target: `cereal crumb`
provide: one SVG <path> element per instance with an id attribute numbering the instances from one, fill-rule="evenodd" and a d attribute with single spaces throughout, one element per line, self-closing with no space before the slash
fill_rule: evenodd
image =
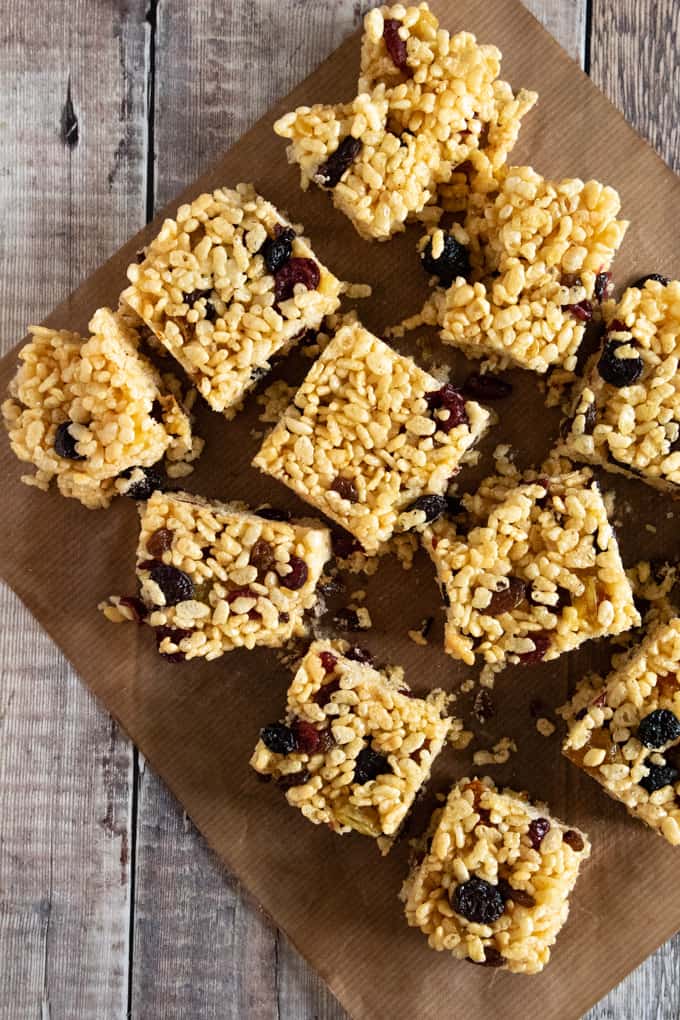
<path id="1" fill-rule="evenodd" d="M 291 403 L 296 391 L 295 387 L 289 385 L 282 380 L 278 380 L 265 389 L 257 398 L 257 403 L 263 407 L 262 413 L 258 416 L 258 420 L 265 423 L 277 423 L 287 408 Z"/>
<path id="2" fill-rule="evenodd" d="M 556 728 L 553 722 L 544 716 L 536 720 L 536 728 L 540 735 L 547 738 L 554 734 Z"/>
<path id="3" fill-rule="evenodd" d="M 656 534 L 657 530 L 656 526 L 649 523 L 645 524 L 645 530 L 651 534 Z"/>
<path id="4" fill-rule="evenodd" d="M 510 737 L 503 737 L 493 746 L 491 750 L 480 750 L 475 752 L 473 756 L 473 761 L 476 766 L 482 766 L 496 764 L 505 764 L 509 759 L 511 754 L 517 751 L 516 743 Z"/>

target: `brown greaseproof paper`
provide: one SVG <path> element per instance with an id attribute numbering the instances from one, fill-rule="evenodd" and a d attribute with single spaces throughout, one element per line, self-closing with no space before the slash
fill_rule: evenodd
<path id="1" fill-rule="evenodd" d="M 556 813 L 590 833 L 595 851 L 576 888 L 570 918 L 544 974 L 528 979 L 472 966 L 430 951 L 422 934 L 406 927 L 397 895 L 406 870 L 407 846 L 404 841 L 383 861 L 370 839 L 337 835 L 306 822 L 273 786 L 258 782 L 247 763 L 260 726 L 279 717 L 289 676 L 272 651 L 233 653 L 214 663 L 167 664 L 157 657 L 150 632 L 132 625 L 113 627 L 95 609 L 107 594 L 134 590 L 135 504 L 121 499 L 108 511 L 87 511 L 74 502 L 20 485 L 21 471 L 4 439 L 0 445 L 4 486 L 0 557 L 2 575 L 53 637 L 87 683 L 140 747 L 230 870 L 239 876 L 356 1018 L 406 1020 L 461 1016 L 476 1018 L 578 1017 L 680 926 L 679 852 L 632 820 L 560 755 L 558 738 L 539 737 L 528 705 L 539 697 L 547 714 L 564 700 L 570 681 L 606 659 L 607 649 L 590 647 L 546 667 L 509 669 L 496 684 L 496 716 L 477 731 L 477 748 L 511 735 L 519 748 L 504 768 L 489 768 L 494 777 L 548 801 Z M 504 52 L 503 77 L 540 93 L 540 103 L 527 119 L 515 157 L 550 175 L 596 177 L 619 188 L 632 225 L 614 270 L 618 285 L 652 271 L 680 274 L 680 183 L 517 0 L 440 0 L 433 6 L 448 29 L 469 29 Z M 345 100 L 353 95 L 360 54 L 355 36 L 240 140 L 213 170 L 186 190 L 184 200 L 215 186 L 251 179 L 262 193 L 304 223 L 320 257 L 341 277 L 373 283 L 375 294 L 360 312 L 367 326 L 379 332 L 419 307 L 427 289 L 415 255 L 416 227 L 391 244 L 368 246 L 319 191 L 299 192 L 296 169 L 285 164 L 285 143 L 270 130 L 276 116 L 301 103 Z M 402 663 L 416 691 L 439 685 L 455 689 L 471 672 L 443 655 L 438 599 L 431 567 L 422 554 L 410 574 L 388 559 L 365 586 L 375 628 L 364 641 L 384 660 Z M 202 410 L 200 424 L 207 439 L 206 454 L 186 487 L 211 496 L 298 506 L 281 486 L 260 478 L 248 464 L 259 443 L 250 430 L 259 427 L 254 397 L 233 424 Z M 545 410 L 534 378 L 514 371 L 515 395 L 497 406 L 502 419 L 484 446 L 484 465 L 461 476 L 463 486 L 490 465 L 489 451 L 499 442 L 512 442 L 522 466 L 540 462 L 557 436 L 559 415 Z M 678 554 L 672 501 L 641 485 L 605 476 L 605 488 L 616 491 L 620 538 L 627 564 L 641 557 Z M 60 327 L 83 328 L 95 307 L 116 302 L 127 264 L 154 229 L 147 228 L 87 281 L 47 321 Z M 469 756 L 447 750 L 436 771 L 429 796 L 471 769 Z M 431 613 L 437 617 L 428 648 L 416 647 L 405 634 Z M 14 352 L 0 366 L 3 392 L 16 364 Z M 300 378 L 306 362 L 283 370 Z M 400 346 L 415 352 L 413 336 Z"/>

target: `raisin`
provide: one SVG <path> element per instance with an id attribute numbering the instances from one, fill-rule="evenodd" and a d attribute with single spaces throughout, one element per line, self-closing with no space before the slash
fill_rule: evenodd
<path id="1" fill-rule="evenodd" d="M 449 516 L 454 517 L 460 516 L 460 515 L 465 513 L 465 508 L 461 498 L 457 496 L 447 496 L 446 499 L 447 505 L 446 512 Z"/>
<path id="2" fill-rule="evenodd" d="M 473 703 L 473 712 L 478 721 L 483 724 L 494 716 L 495 711 L 492 699 L 487 689 L 481 688 L 475 696 Z"/>
<path id="3" fill-rule="evenodd" d="M 678 779 L 680 774 L 676 768 L 668 764 L 660 765 L 644 762 L 649 771 L 648 775 L 639 780 L 639 785 L 650 794 L 658 790 L 675 783 Z"/>
<path id="4" fill-rule="evenodd" d="M 354 783 L 363 784 L 376 779 L 378 775 L 387 774 L 393 772 L 386 757 L 378 752 L 374 751 L 372 747 L 366 746 L 360 751 L 355 760 L 354 771 Z"/>
<path id="5" fill-rule="evenodd" d="M 604 381 L 618 388 L 626 387 L 635 383 L 641 376 L 643 369 L 643 361 L 639 355 L 632 357 L 617 357 L 616 352 L 624 343 L 617 341 L 608 341 L 604 346 L 602 353 L 597 365 L 598 372 Z"/>
<path id="6" fill-rule="evenodd" d="M 563 841 L 576 852 L 581 852 L 584 848 L 584 841 L 581 835 L 576 831 L 571 829 L 566 831 L 563 836 Z"/>
<path id="7" fill-rule="evenodd" d="M 408 53 L 406 40 L 402 39 L 399 33 L 402 23 L 400 20 L 390 18 L 384 20 L 383 37 L 387 51 L 392 61 L 399 70 L 403 72 L 409 71 L 409 66 L 407 62 Z"/>
<path id="8" fill-rule="evenodd" d="M 319 748 L 321 741 L 321 734 L 312 723 L 299 719 L 295 719 L 292 724 L 291 728 L 294 735 L 297 750 L 303 753 L 314 754 Z"/>
<path id="9" fill-rule="evenodd" d="M 651 748 L 659 748 L 668 743 L 680 739 L 680 722 L 675 714 L 667 709 L 656 709 L 643 718 L 638 725 L 637 737 L 644 746 Z"/>
<path id="10" fill-rule="evenodd" d="M 530 635 L 530 638 L 534 644 L 534 649 L 523 653 L 518 656 L 519 662 L 524 665 L 531 665 L 539 663 L 544 660 L 546 654 L 550 646 L 550 636 L 545 632 L 535 632 Z"/>
<path id="11" fill-rule="evenodd" d="M 250 564 L 257 568 L 260 573 L 264 575 L 275 566 L 275 557 L 274 550 L 271 544 L 263 539 L 258 539 L 254 544 L 250 553 Z"/>
<path id="12" fill-rule="evenodd" d="M 67 459 L 75 461 L 81 461 L 87 459 L 76 450 L 76 441 L 69 430 L 73 422 L 69 420 L 60 424 L 56 430 L 54 444 L 55 451 L 58 456 Z"/>
<path id="13" fill-rule="evenodd" d="M 483 924 L 491 924 L 500 918 L 505 909 L 505 902 L 498 887 L 479 877 L 473 876 L 465 882 L 456 886 L 450 898 L 453 910 L 472 923 Z"/>
<path id="14" fill-rule="evenodd" d="M 173 540 L 173 531 L 167 528 L 159 528 L 151 534 L 147 540 L 146 545 L 147 550 L 154 559 L 161 560 L 163 553 L 171 548 Z"/>
<path id="15" fill-rule="evenodd" d="M 334 556 L 340 559 L 347 559 L 355 553 L 359 552 L 363 552 L 363 548 L 357 539 L 349 535 L 333 531 L 331 537 L 332 549 Z"/>
<path id="16" fill-rule="evenodd" d="M 462 390 L 463 395 L 469 398 L 486 402 L 508 398 L 512 393 L 513 389 L 512 384 L 492 372 L 482 373 L 475 372 L 470 374 L 463 385 Z"/>
<path id="17" fill-rule="evenodd" d="M 333 672 L 338 661 L 336 656 L 332 653 L 328 651 L 322 651 L 319 657 L 325 673 L 329 674 Z"/>
<path id="18" fill-rule="evenodd" d="M 355 661 L 362 664 L 374 665 L 375 661 L 373 655 L 368 649 L 355 645 L 346 650 L 344 654 L 345 658 Z"/>
<path id="19" fill-rule="evenodd" d="M 422 511 L 425 515 L 425 521 L 422 523 L 430 523 L 438 519 L 443 514 L 448 511 L 449 506 L 447 497 L 443 496 L 430 494 L 419 497 L 405 509 L 404 513 L 409 513 L 413 511 Z"/>
<path id="20" fill-rule="evenodd" d="M 311 777 L 311 775 L 308 770 L 302 770 L 297 772 L 287 773 L 279 777 L 276 782 L 278 787 L 284 791 L 307 783 Z"/>
<path id="21" fill-rule="evenodd" d="M 277 271 L 274 277 L 275 285 L 275 299 L 277 303 L 290 299 L 294 294 L 295 285 L 302 284 L 307 290 L 314 290 L 318 287 L 320 280 L 320 272 L 318 264 L 312 259 L 292 257 Z"/>
<path id="22" fill-rule="evenodd" d="M 171 565 L 157 563 L 150 570 L 151 580 L 157 584 L 164 596 L 166 606 L 174 606 L 181 602 L 192 599 L 194 595 L 194 585 L 188 574 Z"/>
<path id="23" fill-rule="evenodd" d="M 460 392 L 452 384 L 447 383 L 438 390 L 429 392 L 425 395 L 429 408 L 434 411 L 443 410 L 448 411 L 448 416 L 443 419 L 438 416 L 435 418 L 437 426 L 441 431 L 447 433 L 453 428 L 462 424 L 468 424 L 468 418 L 465 405 L 465 399 Z"/>
<path id="24" fill-rule="evenodd" d="M 279 232 L 277 237 L 273 238 L 267 238 L 260 249 L 260 253 L 263 257 L 267 269 L 271 274 L 275 274 L 292 256 L 292 243 L 296 236 L 295 231 L 290 228 L 285 228 Z"/>
<path id="25" fill-rule="evenodd" d="M 134 500 L 143 501 L 148 500 L 154 491 L 163 491 L 165 482 L 164 477 L 160 470 L 156 466 L 145 468 L 132 468 L 124 470 L 119 477 L 129 478 L 134 471 L 141 470 L 144 476 L 135 482 L 127 488 L 125 494 Z"/>
<path id="26" fill-rule="evenodd" d="M 127 607 L 133 614 L 136 623 L 142 623 L 146 618 L 148 614 L 147 608 L 141 599 L 136 596 L 121 596 L 119 599 L 119 605 Z"/>
<path id="27" fill-rule="evenodd" d="M 487 615 L 495 616 L 511 611 L 516 608 L 526 599 L 527 589 L 525 582 L 519 578 L 512 576 L 508 576 L 508 587 L 493 592 L 490 603 L 482 612 Z"/>
<path id="28" fill-rule="evenodd" d="M 338 184 L 345 173 L 356 159 L 361 151 L 362 145 L 360 140 L 349 135 L 342 140 L 338 147 L 316 171 L 315 178 L 322 187 L 333 188 Z"/>
<path id="29" fill-rule="evenodd" d="M 288 564 L 291 569 L 289 573 L 279 581 L 282 586 L 292 591 L 296 591 L 303 587 L 308 578 L 308 568 L 306 562 L 293 554 L 289 559 Z"/>
<path id="30" fill-rule="evenodd" d="M 218 311 L 214 303 L 210 300 L 205 300 L 205 312 L 204 319 L 214 324 L 219 317 Z"/>
<path id="31" fill-rule="evenodd" d="M 340 689 L 340 678 L 338 677 L 326 684 L 322 685 L 316 693 L 313 698 L 314 703 L 322 706 L 330 702 L 332 694 Z"/>
<path id="32" fill-rule="evenodd" d="M 278 522 L 286 522 L 290 520 L 292 515 L 289 511 L 277 508 L 263 506 L 255 510 L 255 514 L 263 519 Z"/>
<path id="33" fill-rule="evenodd" d="M 169 638 L 174 645 L 179 645 L 180 641 L 190 636 L 192 631 L 184 629 L 178 629 L 165 626 L 156 628 L 155 632 L 157 648 L 159 648 L 161 643 L 165 638 Z M 160 653 L 165 660 L 172 663 L 177 663 L 185 661 L 186 655 L 181 651 L 171 653 Z"/>
<path id="34" fill-rule="evenodd" d="M 594 295 L 597 302 L 601 304 L 605 300 L 611 296 L 612 290 L 612 274 L 609 272 L 601 272 L 596 275 L 594 290 Z"/>
<path id="35" fill-rule="evenodd" d="M 501 878 L 498 883 L 498 888 L 504 900 L 512 900 L 516 906 L 530 908 L 535 906 L 535 901 L 534 897 L 524 890 L 516 889 L 505 879 Z"/>
<path id="36" fill-rule="evenodd" d="M 642 289 L 648 281 L 652 281 L 659 282 L 663 287 L 667 287 L 670 283 L 670 279 L 663 275 L 654 273 L 643 276 L 630 286 L 640 289 Z"/>
<path id="37" fill-rule="evenodd" d="M 458 242 L 452 235 L 446 234 L 444 241 L 443 250 L 437 258 L 433 257 L 432 241 L 430 240 L 421 255 L 422 266 L 428 275 L 437 277 L 441 286 L 448 288 L 459 277 L 468 278 L 471 271 L 469 253 L 466 247 Z"/>
<path id="38" fill-rule="evenodd" d="M 294 733 L 290 727 L 282 723 L 274 723 L 261 729 L 260 734 L 260 738 L 268 749 L 275 753 L 283 755 L 292 754 L 296 749 L 296 741 Z"/>
<path id="39" fill-rule="evenodd" d="M 470 961 L 480 966 L 492 968 L 497 968 L 504 967 L 507 961 L 503 954 L 493 946 L 484 946 L 484 950 L 485 956 L 483 961 Z"/>
<path id="40" fill-rule="evenodd" d="M 562 306 L 562 310 L 570 313 L 577 319 L 583 322 L 587 322 L 591 321 L 593 314 L 592 303 L 588 300 L 584 300 L 577 303 Z"/>
<path id="41" fill-rule="evenodd" d="M 544 838 L 550 829 L 550 821 L 546 818 L 540 817 L 531 821 L 528 828 L 528 836 L 533 849 L 538 850 Z"/>
<path id="42" fill-rule="evenodd" d="M 358 493 L 353 479 L 339 476 L 335 478 L 330 487 L 332 491 L 336 492 L 341 498 L 353 503 L 358 502 Z"/>

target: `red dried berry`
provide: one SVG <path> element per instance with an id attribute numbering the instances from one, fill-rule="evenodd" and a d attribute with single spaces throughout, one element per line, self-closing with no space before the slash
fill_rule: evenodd
<path id="1" fill-rule="evenodd" d="M 251 589 L 247 587 L 241 587 L 232 590 L 227 595 L 226 599 L 229 604 L 231 604 L 239 598 L 250 598 L 257 599 L 257 594 Z"/>
<path id="2" fill-rule="evenodd" d="M 397 68 L 404 72 L 408 71 L 409 67 L 407 62 L 408 52 L 406 41 L 401 38 L 399 31 L 403 23 L 396 19 L 385 19 L 384 23 L 383 36 L 388 54 Z"/>
<path id="3" fill-rule="evenodd" d="M 469 424 L 463 394 L 448 382 L 438 390 L 426 394 L 427 403 L 431 410 L 435 411 L 444 410 L 449 412 L 447 417 L 443 418 L 436 415 L 435 420 L 438 428 L 447 434 L 452 428 L 462 424 Z"/>
<path id="4" fill-rule="evenodd" d="M 315 179 L 322 187 L 333 188 L 338 184 L 345 173 L 361 152 L 362 144 L 360 140 L 349 135 L 342 140 L 337 148 L 324 163 L 319 166 L 315 175 Z"/>
<path id="5" fill-rule="evenodd" d="M 327 675 L 333 672 L 338 661 L 336 656 L 332 653 L 328 651 L 322 651 L 319 656 L 324 671 Z"/>
<path id="6" fill-rule="evenodd" d="M 490 372 L 481 374 L 476 372 L 469 375 L 462 388 L 463 395 L 469 398 L 486 402 L 498 400 L 509 397 L 513 391 L 512 385 L 501 377 Z"/>
<path id="7" fill-rule="evenodd" d="M 578 303 L 566 305 L 562 306 L 562 310 L 570 313 L 577 319 L 583 322 L 590 322 L 593 316 L 593 311 L 591 302 L 587 300 L 584 300 Z"/>
<path id="8" fill-rule="evenodd" d="M 301 283 L 307 290 L 315 290 L 320 282 L 320 270 L 318 264 L 312 259 L 295 257 L 288 260 L 276 273 L 274 278 L 275 284 L 275 299 L 277 303 L 290 299 L 293 295 L 295 286 Z"/>
<path id="9" fill-rule="evenodd" d="M 281 586 L 293 591 L 296 591 L 303 587 L 308 578 L 308 567 L 304 560 L 294 555 L 289 558 L 290 572 L 283 577 L 280 582 Z"/>
<path id="10" fill-rule="evenodd" d="M 328 683 L 321 686 L 313 697 L 313 701 L 317 704 L 322 706 L 330 702 L 332 694 L 340 689 L 340 677 L 336 677 Z"/>
<path id="11" fill-rule="evenodd" d="M 173 540 L 173 531 L 167 528 L 159 528 L 148 537 L 146 544 L 147 551 L 156 559 L 160 560 L 164 552 L 171 548 Z"/>
<path id="12" fill-rule="evenodd" d="M 550 636 L 545 632 L 535 632 L 530 635 L 530 638 L 534 644 L 534 649 L 521 654 L 518 656 L 520 664 L 529 665 L 540 663 L 544 658 L 550 646 Z"/>
<path id="13" fill-rule="evenodd" d="M 534 850 L 538 850 L 544 838 L 550 829 L 550 821 L 543 817 L 531 821 L 528 828 L 528 837 Z"/>
<path id="14" fill-rule="evenodd" d="M 292 723 L 291 727 L 296 741 L 296 749 L 303 753 L 312 754 L 316 753 L 319 748 L 321 741 L 320 733 L 313 724 L 307 721 L 299 719 L 295 719 Z"/>
<path id="15" fill-rule="evenodd" d="M 358 494 L 354 480 L 346 477 L 339 476 L 335 478 L 330 487 L 332 491 L 336 492 L 341 498 L 353 503 L 358 501 Z"/>

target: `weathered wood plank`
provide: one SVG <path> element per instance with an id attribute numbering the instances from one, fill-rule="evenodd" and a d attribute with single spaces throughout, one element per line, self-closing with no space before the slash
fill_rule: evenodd
<path id="1" fill-rule="evenodd" d="M 2 963 L 1 1017 L 80 1017 L 86 1020 L 123 1020 L 127 1013 L 130 874 L 130 798 L 132 787 L 132 748 L 109 717 L 97 705 L 42 630 L 12 594 L 3 588 L 0 598 L 0 936 Z M 41 0 L 32 5 L 29 18 L 23 4 L 4 4 L 0 58 L 0 92 L 3 98 L 3 148 L 0 157 L 0 201 L 4 216 L 0 244 L 0 335 L 5 350 L 20 338 L 28 321 L 37 321 L 126 239 L 143 217 L 144 121 L 144 55 L 143 0 L 114 4 Z"/>

